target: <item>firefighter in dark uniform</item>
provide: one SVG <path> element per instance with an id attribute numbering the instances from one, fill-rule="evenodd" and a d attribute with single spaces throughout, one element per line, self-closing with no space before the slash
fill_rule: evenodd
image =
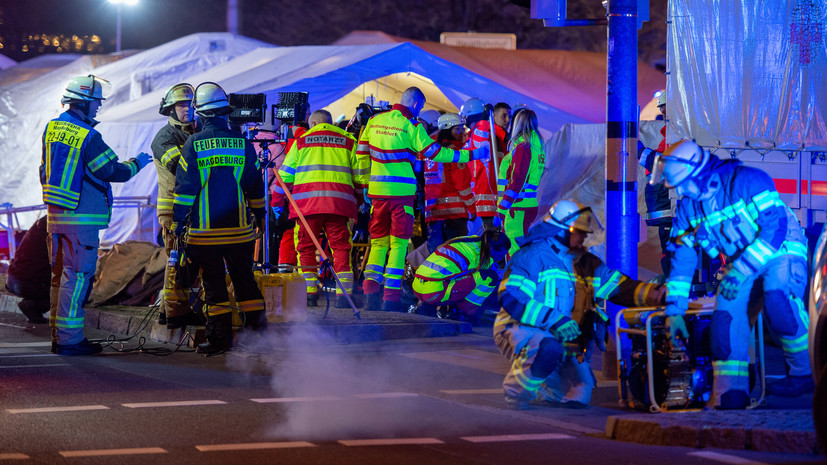
<path id="1" fill-rule="evenodd" d="M 174 237 L 171 227 L 173 218 L 173 196 L 176 172 L 181 154 L 181 149 L 189 136 L 195 132 L 195 125 L 192 103 L 194 88 L 189 83 L 180 83 L 173 86 L 167 91 L 160 104 L 159 113 L 169 117 L 166 125 L 161 128 L 154 138 L 151 145 L 158 181 L 157 214 L 162 231 L 166 254 L 168 258 L 174 246 Z M 201 324 L 199 317 L 193 312 L 189 304 L 189 297 L 185 291 L 175 284 L 175 272 L 172 267 L 166 267 L 159 322 L 172 330 L 190 324 Z"/>
<path id="2" fill-rule="evenodd" d="M 229 129 L 227 116 L 231 111 L 226 94 L 220 86 L 211 82 L 204 82 L 197 87 L 193 104 L 203 124 L 201 131 L 190 137 L 184 145 L 176 176 L 173 211 L 173 232 L 178 237 L 186 232 L 187 252 L 191 260 L 201 268 L 201 277 L 205 295 L 204 313 L 207 317 L 206 332 L 207 342 L 198 345 L 197 352 L 212 355 L 228 350 L 232 344 L 232 317 L 228 291 L 225 279 L 227 273 L 232 281 L 238 309 L 243 314 L 244 326 L 259 332 L 265 328 L 264 301 L 253 274 L 254 241 L 258 234 L 251 220 L 250 209 L 255 216 L 258 230 L 262 230 L 265 216 L 264 185 L 255 149 L 240 133 Z"/>

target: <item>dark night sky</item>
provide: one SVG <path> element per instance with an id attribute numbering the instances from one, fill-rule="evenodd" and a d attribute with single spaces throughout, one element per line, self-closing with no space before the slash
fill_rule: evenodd
<path id="1" fill-rule="evenodd" d="M 327 44 L 356 29 L 377 29 L 392 34 L 414 39 L 438 41 L 440 31 L 512 32 L 516 34 L 518 48 L 549 48 L 575 50 L 605 51 L 606 27 L 545 28 L 540 21 L 529 18 L 529 10 L 506 0 L 239 0 L 241 7 L 240 34 L 279 45 Z M 5 46 L 0 53 L 19 61 L 37 56 L 37 51 L 20 52 L 19 40 L 37 34 L 99 35 L 102 40 L 102 53 L 115 51 L 116 6 L 105 0 L 0 0 L 0 37 Z M 122 49 L 146 49 L 195 32 L 226 31 L 226 0 L 140 0 L 136 6 L 122 6 Z M 666 0 L 650 0 L 650 22 L 645 24 L 639 35 L 640 59 L 651 64 L 662 63 L 665 57 L 665 30 Z M 569 0 L 569 18 L 585 18 L 606 17 L 599 0 Z"/>

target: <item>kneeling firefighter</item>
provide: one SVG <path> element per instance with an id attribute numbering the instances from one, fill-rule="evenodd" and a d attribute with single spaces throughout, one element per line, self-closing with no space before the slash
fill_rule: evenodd
<path id="1" fill-rule="evenodd" d="M 500 276 L 496 265 L 505 257 L 511 243 L 504 233 L 494 230 L 486 230 L 479 236 L 458 237 L 443 244 L 417 268 L 413 284 L 413 291 L 424 304 L 433 306 L 454 305 L 467 316 L 471 318 L 479 317 L 483 308 L 497 308 L 497 295 L 494 291 L 498 287 Z"/>
<path id="2" fill-rule="evenodd" d="M 204 312 L 208 319 L 206 326 L 207 342 L 199 345 L 197 351 L 201 353 L 214 354 L 228 350 L 232 344 L 232 315 L 225 277 L 228 273 L 233 285 L 238 308 L 244 313 L 245 326 L 257 331 L 263 330 L 266 326 L 263 298 L 253 275 L 253 258 L 254 240 L 257 236 L 248 214 L 248 207 L 257 218 L 259 231 L 263 230 L 265 212 L 263 180 L 254 146 L 239 133 L 229 129 L 227 116 L 231 111 L 226 94 L 219 85 L 206 81 L 196 88 L 193 104 L 203 123 L 203 129 L 189 138 L 183 147 L 176 178 L 173 212 L 173 230 L 176 236 L 182 236 L 187 221 L 186 250 L 193 262 L 201 268 L 201 277 L 205 295 Z"/>
<path id="3" fill-rule="evenodd" d="M 603 229 L 591 209 L 570 200 L 556 202 L 540 222 L 529 228 L 527 235 L 519 239 L 520 248 L 512 257 L 499 288 L 502 306 L 494 325 L 494 340 L 500 350 L 513 364 L 503 383 L 506 403 L 513 409 L 526 409 L 534 402 L 571 407 L 583 407 L 589 403 L 596 382 L 589 365 L 592 340 L 603 351 L 608 321 L 607 315 L 597 308 L 595 299 L 605 299 L 620 305 L 629 306 L 655 305 L 664 298 L 665 287 L 634 280 L 608 267 L 597 257 L 587 251 L 586 244 L 592 242 L 591 235 Z"/>

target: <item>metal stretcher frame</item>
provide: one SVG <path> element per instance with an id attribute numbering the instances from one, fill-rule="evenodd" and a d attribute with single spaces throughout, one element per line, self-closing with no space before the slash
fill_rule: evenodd
<path id="1" fill-rule="evenodd" d="M 649 408 L 651 413 L 667 411 L 666 405 L 660 406 L 655 403 L 654 377 L 652 339 L 652 321 L 659 317 L 665 317 L 663 307 L 636 307 L 621 309 L 615 316 L 615 339 L 617 347 L 617 356 L 618 372 L 620 372 L 623 355 L 622 346 L 620 338 L 621 334 L 644 336 L 646 340 L 647 356 L 647 373 L 648 393 L 651 404 Z M 756 373 L 756 380 L 760 385 L 760 397 L 756 399 L 751 397 L 750 404 L 746 409 L 754 409 L 763 403 L 766 395 L 766 377 L 764 353 L 763 324 L 760 314 L 755 325 L 751 330 L 752 338 L 754 342 L 752 349 L 757 344 L 757 353 L 750 349 L 750 359 L 757 359 L 758 373 Z M 645 329 L 622 328 L 620 324 L 624 316 L 629 313 L 637 313 L 651 311 L 645 322 Z M 686 312 L 686 316 L 712 315 L 714 309 L 703 308 L 699 309 L 691 309 Z M 624 379 L 619 376 L 618 381 L 619 392 L 622 392 Z M 699 409 L 677 409 L 672 411 L 690 411 Z"/>

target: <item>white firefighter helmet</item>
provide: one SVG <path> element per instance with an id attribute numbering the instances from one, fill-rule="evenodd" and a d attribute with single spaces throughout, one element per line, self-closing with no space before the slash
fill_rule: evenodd
<path id="1" fill-rule="evenodd" d="M 666 91 L 667 90 L 663 89 L 659 91 L 658 90 L 657 101 L 657 106 L 659 107 L 663 105 L 666 105 Z"/>
<path id="2" fill-rule="evenodd" d="M 212 113 L 229 113 L 230 108 L 227 95 L 223 89 L 217 84 L 213 82 L 205 82 L 198 85 L 196 89 L 193 101 L 193 105 L 197 113 L 207 112 Z"/>
<path id="3" fill-rule="evenodd" d="M 656 160 L 650 183 L 655 185 L 663 181 L 666 188 L 674 188 L 688 179 L 696 176 L 702 171 L 709 161 L 711 156 L 709 151 L 701 147 L 693 141 L 684 139 L 672 145 L 661 155 Z"/>
<path id="4" fill-rule="evenodd" d="M 437 123 L 440 130 L 450 129 L 456 126 L 465 125 L 465 119 L 461 115 L 454 113 L 447 113 L 440 116 Z"/>
<path id="5" fill-rule="evenodd" d="M 560 200 L 552 206 L 544 216 L 543 221 L 559 227 L 570 232 L 574 232 L 576 230 L 588 233 L 594 233 L 602 230 L 602 226 L 590 207 L 584 206 L 572 200 Z"/>
<path id="6" fill-rule="evenodd" d="M 78 76 L 71 79 L 66 88 L 61 100 L 62 104 L 77 102 L 86 102 L 98 100 L 98 101 L 105 100 L 102 88 L 104 84 L 109 85 L 108 81 L 90 74 L 86 76 Z"/>
<path id="7" fill-rule="evenodd" d="M 188 83 L 180 83 L 174 85 L 168 89 L 160 104 L 159 113 L 166 116 L 170 115 L 175 104 L 182 101 L 192 101 L 194 96 L 194 87 Z"/>
<path id="8" fill-rule="evenodd" d="M 429 127 L 433 128 L 437 126 L 440 115 L 439 111 L 432 109 L 422 111 L 419 115 L 419 118 L 426 123 Z"/>
<path id="9" fill-rule="evenodd" d="M 483 113 L 485 108 L 485 104 L 482 99 L 476 97 L 468 99 L 464 102 L 460 109 L 460 115 L 461 115 L 468 120 L 469 116 L 481 114 Z"/>

